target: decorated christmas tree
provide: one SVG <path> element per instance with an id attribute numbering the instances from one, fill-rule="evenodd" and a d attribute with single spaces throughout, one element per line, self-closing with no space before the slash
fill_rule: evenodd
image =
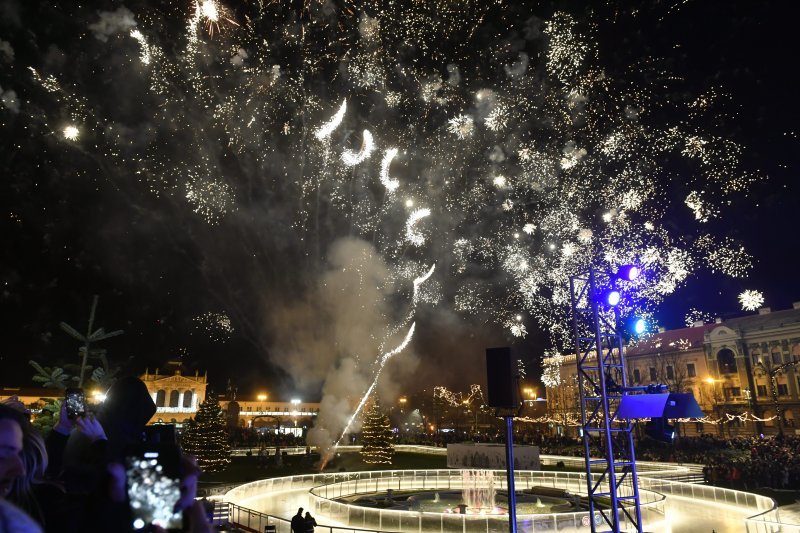
<path id="1" fill-rule="evenodd" d="M 388 417 L 382 411 L 377 398 L 365 413 L 362 428 L 362 438 L 363 446 L 361 452 L 364 462 L 371 464 L 383 463 L 388 464 L 392 463 L 394 452 L 393 439 L 393 435 Z"/>
<path id="2" fill-rule="evenodd" d="M 205 472 L 214 472 L 224 470 L 230 462 L 230 446 L 225 428 L 225 421 L 218 401 L 214 393 L 208 393 L 205 400 L 200 404 L 197 415 L 194 421 L 190 421 L 186 424 L 181 441 L 184 452 L 196 456 L 198 466 Z"/>

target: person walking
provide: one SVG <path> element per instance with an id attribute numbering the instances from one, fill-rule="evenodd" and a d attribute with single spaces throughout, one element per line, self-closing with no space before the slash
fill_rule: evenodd
<path id="1" fill-rule="evenodd" d="M 304 521 L 305 528 L 304 533 L 314 533 L 314 529 L 317 525 L 316 521 L 310 513 L 311 512 L 306 512 L 305 516 Z"/>
<path id="2" fill-rule="evenodd" d="M 292 533 L 305 533 L 305 526 L 303 516 L 303 509 L 302 507 L 298 509 L 297 514 L 292 517 L 291 522 L 291 529 Z"/>

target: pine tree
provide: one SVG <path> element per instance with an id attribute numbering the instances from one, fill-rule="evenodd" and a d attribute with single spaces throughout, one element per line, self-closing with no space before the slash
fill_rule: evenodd
<path id="1" fill-rule="evenodd" d="M 365 463 L 374 464 L 381 463 L 388 464 L 392 464 L 394 452 L 393 439 L 393 433 L 387 416 L 382 411 L 379 403 L 376 399 L 365 414 L 362 426 L 362 436 L 363 446 L 361 452 L 362 457 Z"/>
<path id="2" fill-rule="evenodd" d="M 181 441 L 184 452 L 195 456 L 199 467 L 205 472 L 214 472 L 224 470 L 230 462 L 230 446 L 225 428 L 225 422 L 217 397 L 212 393 L 208 393 L 205 400 L 200 404 L 195 420 L 187 423 Z"/>

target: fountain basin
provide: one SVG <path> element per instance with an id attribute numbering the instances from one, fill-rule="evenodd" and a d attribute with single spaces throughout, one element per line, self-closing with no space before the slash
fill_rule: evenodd
<path id="1" fill-rule="evenodd" d="M 337 499 L 333 501 L 364 507 L 408 511 L 443 513 L 460 513 L 459 505 L 465 501 L 463 491 L 457 490 L 450 491 L 444 490 L 429 490 L 425 491 L 395 491 L 390 494 L 384 491 L 365 495 L 364 494 Z M 576 497 L 572 499 L 535 494 L 535 487 L 531 493 L 518 492 L 516 497 L 517 513 L 522 514 L 539 514 L 577 510 Z M 466 514 L 481 515 L 504 515 L 508 514 L 507 492 L 499 491 L 496 495 L 494 506 L 466 506 Z"/>

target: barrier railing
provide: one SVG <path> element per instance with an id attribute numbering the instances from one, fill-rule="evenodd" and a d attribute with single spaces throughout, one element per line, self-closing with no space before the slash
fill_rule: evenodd
<path id="1" fill-rule="evenodd" d="M 675 495 L 746 508 L 754 514 L 745 519 L 746 531 L 750 533 L 800 533 L 800 525 L 782 523 L 779 510 L 772 499 L 764 496 L 718 487 L 670 480 L 664 478 L 679 477 L 687 471 L 691 473 L 699 469 L 698 465 L 678 465 L 662 463 L 637 463 L 641 488 L 665 495 Z M 248 502 L 276 491 L 304 489 L 348 481 L 364 481 L 396 477 L 396 471 L 374 471 L 353 473 L 321 473 L 260 480 L 239 486 L 227 492 L 225 499 L 241 506 L 246 506 Z M 400 471 L 419 478 L 424 472 L 425 485 L 438 480 L 436 472 L 441 472 L 443 476 L 452 470 L 431 471 L 421 470 L 417 471 Z M 581 465 L 585 464 L 582 458 L 551 456 L 542 456 L 543 463 L 563 461 L 566 465 L 574 461 Z M 536 474 L 560 474 L 568 479 L 571 475 L 582 480 L 582 474 L 577 472 L 537 472 Z M 585 482 L 577 481 L 573 492 L 585 493 Z M 550 524 L 540 526 L 546 529 L 557 526 L 561 530 L 561 523 L 557 520 Z M 430 526 L 430 518 L 417 525 L 426 529 Z M 579 521 L 583 524 L 584 518 L 580 516 Z M 482 528 L 481 533 L 487 532 Z"/>
<path id="2" fill-rule="evenodd" d="M 230 526 L 235 527 L 240 530 L 258 533 L 264 533 L 268 531 L 274 533 L 291 533 L 291 520 L 256 511 L 228 502 L 227 505 L 227 524 L 223 524 L 222 527 Z M 337 526 L 321 525 L 318 524 L 315 528 L 315 533 L 378 533 L 377 530 L 367 530 L 363 529 Z"/>
<path id="3" fill-rule="evenodd" d="M 415 489 L 462 489 L 461 473 L 457 470 L 404 470 L 399 471 L 374 471 L 350 473 L 317 474 L 257 481 L 234 489 L 225 496 L 227 500 L 242 505 L 269 492 L 310 488 L 309 497 L 316 516 L 359 529 L 402 532 L 437 531 L 448 532 L 459 531 L 464 533 L 506 531 L 508 522 L 507 516 L 469 515 L 429 512 L 413 512 L 363 507 L 335 501 L 332 499 L 364 492 Z M 592 519 L 600 521 L 599 513 L 593 518 L 588 511 L 518 515 L 518 530 L 523 532 L 553 529 L 559 531 L 586 531 Z M 515 481 L 518 490 L 544 486 L 568 490 L 574 494 L 586 494 L 585 474 L 566 472 L 516 472 Z M 643 520 L 650 526 L 657 527 L 664 519 L 664 496 L 651 491 L 641 491 Z M 504 471 L 497 471 L 496 486 L 500 491 L 505 489 Z M 623 527 L 631 526 L 623 521 Z"/>

